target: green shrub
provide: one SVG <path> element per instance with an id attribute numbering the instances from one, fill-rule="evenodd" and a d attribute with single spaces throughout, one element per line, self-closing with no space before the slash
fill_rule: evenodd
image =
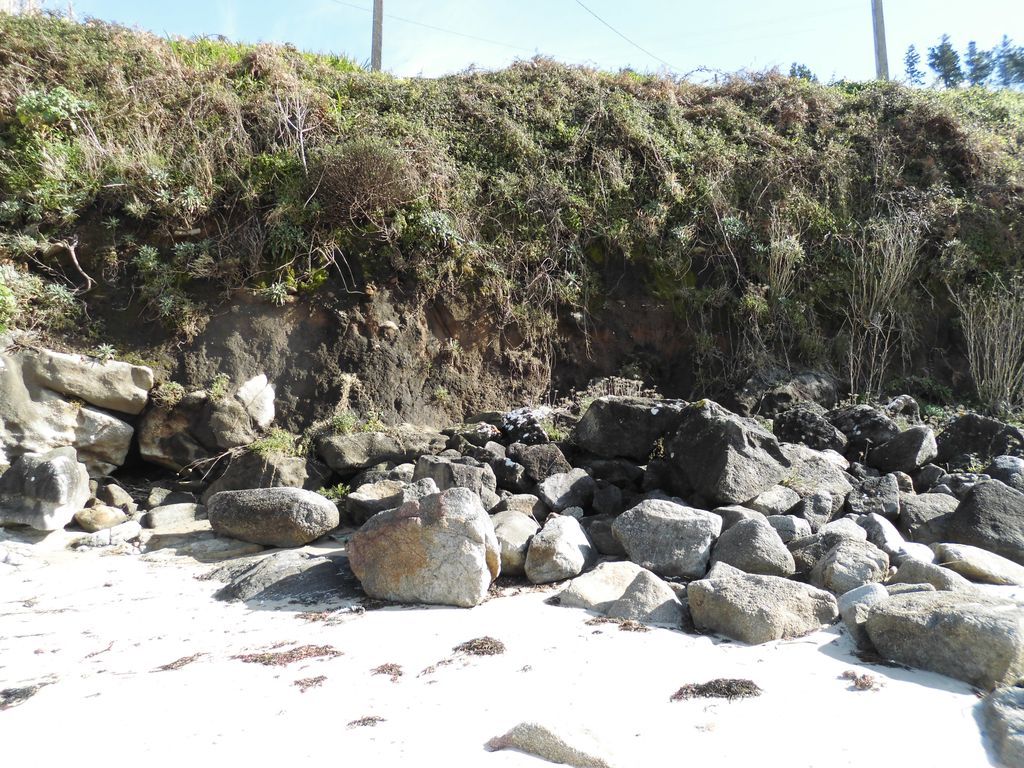
<path id="1" fill-rule="evenodd" d="M 248 450 L 263 457 L 276 456 L 301 456 L 305 454 L 304 447 L 300 437 L 280 428 L 272 428 L 267 434 L 249 445 Z"/>
<path id="2" fill-rule="evenodd" d="M 14 321 L 17 315 L 18 307 L 17 300 L 13 292 L 6 284 L 3 279 L 2 275 L 0 275 L 0 333 L 7 331 L 9 327 Z"/>

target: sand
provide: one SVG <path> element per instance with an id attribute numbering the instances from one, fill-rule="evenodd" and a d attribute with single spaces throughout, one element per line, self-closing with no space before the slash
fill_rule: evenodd
<path id="1" fill-rule="evenodd" d="M 548 765 L 535 757 L 513 751 L 487 752 L 485 742 L 527 719 L 557 727 L 589 729 L 619 766 L 862 766 L 879 764 L 971 767 L 991 765 L 976 719 L 977 696 L 968 685 L 936 674 L 862 663 L 839 626 L 800 639 L 752 646 L 660 628 L 629 633 L 612 624 L 587 624 L 593 614 L 544 604 L 556 591 L 513 588 L 473 609 L 411 607 L 351 610 L 352 599 L 322 606 L 225 603 L 212 597 L 221 583 L 197 578 L 213 568 L 183 556 L 149 560 L 137 555 L 64 551 L 60 534 L 30 548 L 31 560 L 21 567 L 0 567 L 0 690 L 51 681 L 25 702 L 0 712 L 0 755 L 5 766 L 34 766 L 307 765 L 488 767 Z M 723 677 L 752 679 L 764 692 L 757 698 L 669 700 L 681 686 Z M 231 658 L 238 655 L 291 649 L 303 645 L 331 646 L 343 655 L 299 660 L 285 666 L 264 666 Z M 453 654 L 453 646 L 483 635 L 501 640 L 507 651 L 490 657 Z M 859 690 L 841 676 L 849 669 L 876 678 L 873 690 Z M 196 654 L 196 660 L 166 672 L 157 668 Z M 384 664 L 399 665 L 401 676 L 372 673 Z M 326 620 L 312 620 L 309 613 L 332 608 Z M 349 725 L 364 718 L 382 718 L 374 725 Z M 334 554 L 340 544 L 308 550 Z"/>

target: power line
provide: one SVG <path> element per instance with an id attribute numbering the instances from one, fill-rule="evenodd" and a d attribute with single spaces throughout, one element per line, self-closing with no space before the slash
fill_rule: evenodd
<path id="1" fill-rule="evenodd" d="M 460 32 L 392 14 L 384 14 L 384 17 L 408 24 L 447 34 L 516 50 L 534 53 L 534 49 L 527 48 L 469 34 Z M 342 0 L 330 0 L 336 4 L 372 14 L 372 9 Z"/>
<path id="2" fill-rule="evenodd" d="M 681 70 L 640 45 L 636 42 L 618 30 L 588 7 L 580 0 L 574 1 L 589 14 L 618 36 L 648 56 L 661 63 L 673 71 L 681 71 Z"/>

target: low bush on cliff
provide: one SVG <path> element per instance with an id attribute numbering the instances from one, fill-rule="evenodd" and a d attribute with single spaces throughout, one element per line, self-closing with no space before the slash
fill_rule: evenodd
<path id="1" fill-rule="evenodd" d="M 859 389 L 878 388 L 888 365 L 869 367 L 873 359 L 896 363 L 923 351 L 918 331 L 930 316 L 950 308 L 949 293 L 1021 270 L 1024 208 L 1024 95 L 973 88 L 939 93 L 885 83 L 823 85 L 770 73 L 738 76 L 710 86 L 627 72 L 605 73 L 534 58 L 498 72 L 472 72 L 435 79 L 405 79 L 363 71 L 343 57 L 309 55 L 288 47 L 238 45 L 212 40 L 166 40 L 101 22 L 0 15 L 0 256 L 81 292 L 84 272 L 104 286 L 130 286 L 150 316 L 186 337 L 199 333 L 208 317 L 199 287 L 244 288 L 279 306 L 298 296 L 369 291 L 384 284 L 425 300 L 454 298 L 477 305 L 489 324 L 537 348 L 551 342 L 563 317 L 585 329 L 609 305 L 625 275 L 640 281 L 649 300 L 674 307 L 690 340 L 696 366 L 716 381 L 767 360 L 836 367 Z M 886 260 L 887 236 L 910 227 L 914 250 L 875 308 L 859 287 Z M 58 242 L 79 243 L 77 271 Z"/>

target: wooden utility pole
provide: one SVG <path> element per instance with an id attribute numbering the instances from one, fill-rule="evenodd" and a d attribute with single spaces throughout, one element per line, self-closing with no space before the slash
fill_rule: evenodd
<path id="1" fill-rule="evenodd" d="M 383 0 L 374 0 L 371 61 L 371 70 L 376 71 L 381 71 L 382 51 L 383 2 Z"/>
<path id="2" fill-rule="evenodd" d="M 883 8 L 883 0 L 872 0 L 872 7 L 876 72 L 877 80 L 888 80 L 889 76 Z"/>

